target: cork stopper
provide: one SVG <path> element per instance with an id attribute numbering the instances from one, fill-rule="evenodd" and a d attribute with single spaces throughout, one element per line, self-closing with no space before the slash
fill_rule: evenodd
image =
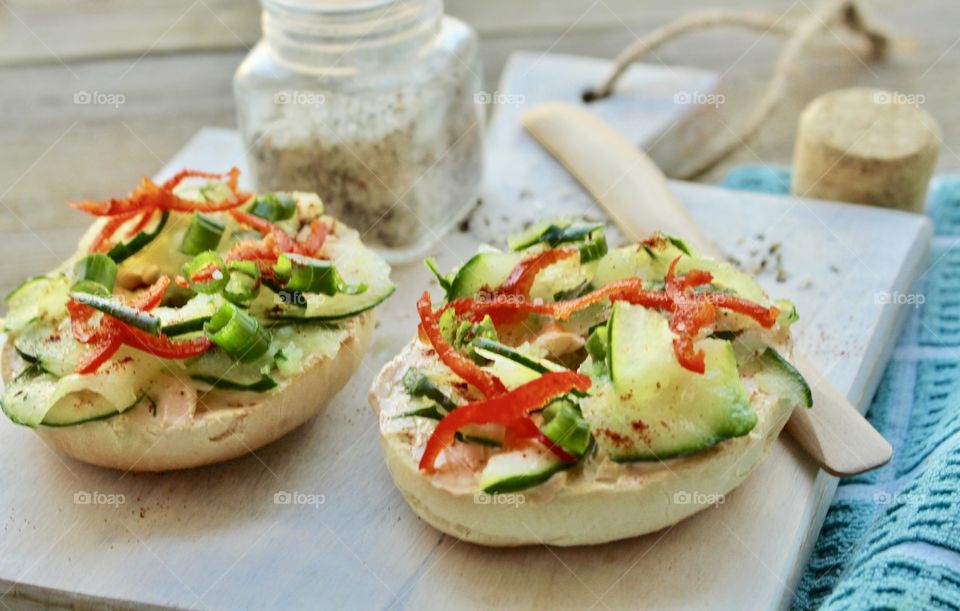
<path id="1" fill-rule="evenodd" d="M 870 88 L 851 88 L 827 93 L 811 101 L 800 117 L 794 155 L 793 194 L 800 196 L 859 203 L 919 212 L 923 211 L 926 190 L 940 151 L 940 129 L 929 113 L 919 107 L 924 97 Z"/>

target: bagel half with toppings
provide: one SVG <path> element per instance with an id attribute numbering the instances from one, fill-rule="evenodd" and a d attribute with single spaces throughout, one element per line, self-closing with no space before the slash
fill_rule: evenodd
<path id="1" fill-rule="evenodd" d="M 255 195 L 237 190 L 237 169 L 223 175 L 187 170 L 160 185 L 146 178 L 130 196 L 105 202 L 75 201 L 70 205 L 97 217 L 75 255 L 51 273 L 27 280 L 6 297 L 5 339 L 2 353 L 3 411 L 14 422 L 32 428 L 53 447 L 81 461 L 122 470 L 159 471 L 196 467 L 243 455 L 277 439 L 318 413 L 351 377 L 366 350 L 374 323 L 374 308 L 393 293 L 388 264 L 362 244 L 357 232 L 325 214 L 319 197 L 305 193 L 270 193 Z"/>
<path id="2" fill-rule="evenodd" d="M 434 527 L 460 539 L 491 546 L 596 544 L 655 532 L 720 501 L 761 462 L 795 407 L 813 404 L 808 385 L 788 360 L 791 346 L 789 327 L 798 317 L 788 301 L 771 302 L 753 278 L 727 263 L 700 256 L 679 239 L 656 234 L 644 242 L 609 250 L 600 225 L 566 221 L 546 222 L 511 240 L 509 250 L 484 249 L 448 276 L 435 272 L 446 297 L 436 309 L 428 292 L 417 303 L 421 322 L 417 336 L 381 370 L 370 390 L 370 402 L 379 416 L 382 448 L 391 476 L 413 510 Z"/>

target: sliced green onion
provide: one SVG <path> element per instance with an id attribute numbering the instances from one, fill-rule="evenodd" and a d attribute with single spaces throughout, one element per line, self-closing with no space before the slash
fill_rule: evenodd
<path id="1" fill-rule="evenodd" d="M 540 235 L 539 241 L 553 247 L 566 243 L 582 241 L 589 237 L 593 233 L 605 227 L 603 223 L 571 225 L 566 227 L 559 227 L 556 225 L 552 225 Z"/>
<path id="2" fill-rule="evenodd" d="M 160 335 L 161 323 L 160 318 L 147 312 L 135 309 L 123 304 L 116 300 L 94 294 L 84 292 L 72 291 L 69 296 L 73 300 L 81 304 L 87 305 L 132 326 L 143 330 L 154 335 Z"/>
<path id="3" fill-rule="evenodd" d="M 580 261 L 583 264 L 600 259 L 608 253 L 608 246 L 604 235 L 600 234 L 594 239 L 585 243 L 579 247 Z"/>
<path id="4" fill-rule="evenodd" d="M 202 331 L 206 323 L 210 320 L 211 316 L 204 316 L 196 318 L 185 320 L 162 326 L 161 332 L 168 337 L 172 337 L 182 335 L 193 332 Z"/>
<path id="5" fill-rule="evenodd" d="M 259 293 L 261 283 L 259 269 L 253 261 L 235 261 L 226 265 L 229 275 L 227 284 L 223 287 L 222 294 L 227 300 L 239 304 L 250 301 L 256 297 Z"/>
<path id="6" fill-rule="evenodd" d="M 454 274 L 450 274 L 445 276 L 440 272 L 437 266 L 436 261 L 431 258 L 424 259 L 424 262 L 427 267 L 433 273 L 437 280 L 440 287 L 449 294 L 452 284 Z"/>
<path id="7" fill-rule="evenodd" d="M 267 193 L 257 197 L 249 207 L 248 212 L 254 215 L 272 222 L 280 221 L 290 218 L 295 214 L 297 207 L 296 200 L 291 195 L 284 193 Z"/>
<path id="8" fill-rule="evenodd" d="M 421 370 L 411 367 L 404 375 L 402 381 L 403 386 L 407 393 L 414 397 L 420 397 L 429 399 L 436 403 L 437 407 L 443 410 L 447 414 L 458 406 L 430 380 Z"/>
<path id="9" fill-rule="evenodd" d="M 219 255 L 213 251 L 207 251 L 199 254 L 182 266 L 181 272 L 193 290 L 199 293 L 212 294 L 220 292 L 229 282 L 229 273 Z M 215 267 L 212 279 L 200 282 L 196 282 L 192 276 L 209 267 Z"/>
<path id="10" fill-rule="evenodd" d="M 421 417 L 436 420 L 442 420 L 446 413 L 441 411 L 436 404 L 430 404 L 429 406 L 416 409 L 393 416 L 393 419 L 409 417 Z"/>
<path id="11" fill-rule="evenodd" d="M 75 282 L 73 290 L 98 294 L 111 295 L 114 287 L 117 271 L 117 263 L 104 253 L 95 253 L 85 256 L 74 265 L 74 274 Z M 95 289 L 98 285 L 102 289 Z"/>
<path id="12" fill-rule="evenodd" d="M 682 240 L 678 238 L 672 236 L 668 236 L 668 241 L 679 250 L 688 256 L 692 256 L 691 251 L 688 245 Z"/>
<path id="13" fill-rule="evenodd" d="M 551 408 L 556 405 L 556 409 L 544 410 L 545 423 L 541 429 L 544 434 L 562 448 L 574 455 L 581 456 L 585 453 L 591 443 L 591 432 L 588 424 L 577 409 L 568 400 L 551 404 Z"/>
<path id="14" fill-rule="evenodd" d="M 367 288 L 365 284 L 351 285 L 344 282 L 333 263 L 329 261 L 288 253 L 280 256 L 274 269 L 277 276 L 287 281 L 285 287 L 288 291 L 308 293 L 318 293 L 330 296 L 340 293 L 353 295 L 363 293 Z"/>
<path id="15" fill-rule="evenodd" d="M 209 338 L 235 360 L 242 362 L 249 362 L 255 360 L 265 353 L 270 346 L 271 338 L 269 331 L 262 327 L 256 318 L 243 311 L 232 303 L 224 303 L 204 326 L 204 331 Z"/>
<path id="16" fill-rule="evenodd" d="M 261 392 L 265 392 L 275 388 L 279 385 L 271 376 L 263 373 L 258 381 L 246 384 L 236 382 L 213 376 L 203 375 L 190 375 L 192 379 L 200 381 L 218 389 L 244 391 Z"/>
<path id="17" fill-rule="evenodd" d="M 553 248 L 561 244 L 584 241 L 605 227 L 603 223 L 575 223 L 567 218 L 554 221 L 546 222 L 535 225 L 521 234 L 512 236 L 508 240 L 508 245 L 511 251 L 521 251 L 541 243 L 546 244 Z"/>
<path id="18" fill-rule="evenodd" d="M 216 249 L 225 230 L 225 224 L 213 217 L 200 213 L 195 213 L 181 243 L 180 252 L 190 255 L 197 255 L 205 251 L 211 251 Z"/>
<path id="19" fill-rule="evenodd" d="M 128 242 L 120 242 L 115 245 L 108 251 L 107 255 L 118 264 L 128 258 L 142 249 L 155 239 L 163 229 L 168 219 L 169 215 L 169 211 L 163 211 L 156 227 L 152 232 L 142 231 L 138 233 Z"/>

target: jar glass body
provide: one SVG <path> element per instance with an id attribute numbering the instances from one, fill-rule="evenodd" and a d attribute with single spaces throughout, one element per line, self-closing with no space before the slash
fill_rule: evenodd
<path id="1" fill-rule="evenodd" d="M 409 261 L 424 255 L 438 238 L 467 215 L 480 195 L 483 165 L 483 109 L 475 100 L 480 84 L 476 33 L 462 21 L 442 15 L 441 0 L 413 0 L 406 14 L 417 18 L 391 24 L 392 16 L 351 15 L 350 24 L 337 24 L 345 15 L 312 12 L 308 19 L 284 14 L 278 20 L 265 1 L 264 36 L 236 72 L 234 83 L 238 119 L 257 189 L 317 192 L 331 214 L 360 231 L 364 240 L 377 247 L 390 261 Z M 335 31 L 336 41 L 327 33 L 311 34 L 324 28 Z M 405 2 L 379 2 L 391 8 Z M 351 27 L 361 33 L 352 38 Z M 435 12 L 416 12 L 439 7 Z"/>

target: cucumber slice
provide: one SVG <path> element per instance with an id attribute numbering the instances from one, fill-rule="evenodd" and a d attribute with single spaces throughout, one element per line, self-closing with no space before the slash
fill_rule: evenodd
<path id="1" fill-rule="evenodd" d="M 4 413 L 14 422 L 25 426 L 34 427 L 41 423 L 49 407 L 49 404 L 57 389 L 58 378 L 42 369 L 39 365 L 34 364 L 27 368 L 9 383 L 4 390 L 1 406 Z"/>
<path id="2" fill-rule="evenodd" d="M 33 321 L 17 333 L 13 342 L 15 348 L 24 359 L 37 364 L 45 371 L 59 377 L 73 373 L 76 365 L 87 349 L 73 338 L 69 319 L 64 318 L 55 327 L 40 320 Z"/>
<path id="3" fill-rule="evenodd" d="M 565 371 L 564 367 L 546 359 L 540 359 L 524 354 L 516 349 L 496 341 L 483 337 L 479 337 L 472 341 L 472 346 L 476 349 L 480 349 L 486 351 L 485 358 L 489 358 L 490 353 L 503 357 L 525 368 L 541 374 L 553 371 Z"/>
<path id="4" fill-rule="evenodd" d="M 515 266 L 523 259 L 523 255 L 516 253 L 490 252 L 482 252 L 475 255 L 460 267 L 450 284 L 447 296 L 449 300 L 474 297 L 482 290 L 491 290 L 501 286 Z"/>
<path id="5" fill-rule="evenodd" d="M 492 362 L 484 368 L 500 380 L 510 391 L 539 377 L 548 371 L 555 370 L 563 370 L 563 366 L 555 365 L 549 367 L 508 347 L 500 345 L 496 352 L 486 348 L 480 347 L 481 343 L 477 339 L 472 345 L 476 354 Z"/>
<path id="6" fill-rule="evenodd" d="M 366 290 L 358 294 L 338 293 L 332 296 L 309 293 L 287 293 L 282 291 L 265 299 L 259 299 L 251 305 L 251 310 L 256 312 L 258 316 L 279 320 L 302 321 L 334 321 L 352 317 L 378 306 L 393 294 L 396 288 L 390 279 L 390 267 L 373 251 L 362 245 L 356 232 L 345 232 L 324 248 L 346 285 L 366 285 Z M 270 295 L 270 291 L 261 291 L 261 295 Z"/>
<path id="7" fill-rule="evenodd" d="M 802 375 L 798 370 L 772 347 L 768 347 L 762 353 L 750 362 L 741 364 L 741 373 L 746 376 L 752 375 L 760 389 L 766 394 L 786 398 L 795 406 L 812 407 L 813 401 L 811 389 Z"/>
<path id="8" fill-rule="evenodd" d="M 145 395 L 137 398 L 135 402 L 120 411 L 102 396 L 92 392 L 74 392 L 54 401 L 58 388 L 59 378 L 43 370 L 36 364 L 21 372 L 6 388 L 3 396 L 2 407 L 5 414 L 15 423 L 31 427 L 39 425 L 57 427 L 70 426 L 108 418 L 133 408 L 148 399 Z"/>
<path id="9" fill-rule="evenodd" d="M 268 376 L 272 368 L 275 350 L 269 348 L 263 355 L 253 362 L 245 363 L 238 362 L 219 348 L 214 348 L 191 360 L 187 364 L 187 372 L 191 378 L 205 383 L 214 387 L 242 390 L 248 387 L 254 388 L 261 383 L 264 376 Z"/>
<path id="10" fill-rule="evenodd" d="M 198 331 L 202 331 L 204 323 L 210 319 L 223 303 L 223 299 L 218 295 L 212 295 L 198 294 L 180 308 L 160 307 L 152 311 L 161 319 L 161 332 L 165 335 L 172 337 Z"/>
<path id="11" fill-rule="evenodd" d="M 463 427 L 457 434 L 457 438 L 463 442 L 483 445 L 489 447 L 501 447 L 504 439 L 505 431 L 503 426 L 495 424 L 473 424 Z"/>
<path id="12" fill-rule="evenodd" d="M 738 296 L 763 305 L 769 304 L 769 300 L 766 294 L 757 282 L 748 274 L 740 270 L 731 264 L 726 262 L 713 259 L 694 257 L 682 257 L 677 266 L 677 274 L 683 274 L 695 269 L 710 272 L 713 277 L 711 284 L 718 289 L 735 292 Z"/>
<path id="13" fill-rule="evenodd" d="M 217 389 L 227 390 L 257 392 L 260 393 L 269 391 L 277 387 L 278 383 L 270 376 L 262 373 L 260 379 L 253 382 L 238 382 L 221 377 L 201 375 L 191 375 L 191 379 L 201 382 Z"/>
<path id="14" fill-rule="evenodd" d="M 656 311 L 618 301 L 613 308 L 609 325 L 609 353 L 611 380 L 597 385 L 597 394 L 583 401 L 581 407 L 600 448 L 616 461 L 655 460 L 691 454 L 709 448 L 725 439 L 746 434 L 755 426 L 757 419 L 740 378 L 732 345 L 727 341 L 709 338 L 697 342 L 697 347 L 705 352 L 706 372 L 699 375 L 681 367 L 675 356 L 672 343 L 673 334 L 665 317 Z"/>
<path id="15" fill-rule="evenodd" d="M 106 253 L 109 257 L 119 264 L 142 250 L 157 238 L 164 228 L 168 220 L 170 213 L 167 211 L 163 211 L 160 216 L 153 229 L 140 231 L 127 242 L 118 242 Z"/>
<path id="16" fill-rule="evenodd" d="M 529 447 L 524 449 L 498 453 L 489 459 L 480 476 L 479 485 L 482 491 L 491 494 L 513 492 L 529 488 L 543 483 L 556 473 L 570 466 L 548 450 L 534 447 Z"/>
<path id="17" fill-rule="evenodd" d="M 4 388 L 2 401 L 3 411 L 15 422 L 31 427 L 47 423 L 48 414 L 59 426 L 102 417 L 113 412 L 119 413 L 134 406 L 142 400 L 159 374 L 167 367 L 162 360 L 148 354 L 124 347 L 109 361 L 110 365 L 102 369 L 95 375 L 83 375 L 72 373 L 59 377 L 43 370 L 39 363 L 34 363 Z"/>
<path id="18" fill-rule="evenodd" d="M 519 251 L 530 247 L 540 242 L 541 237 L 550 227 L 554 226 L 562 228 L 571 225 L 570 219 L 556 219 L 558 220 L 545 221 L 535 224 L 525 231 L 509 236 L 507 240 L 507 244 L 511 251 Z"/>
<path id="19" fill-rule="evenodd" d="M 167 325 L 161 326 L 161 333 L 169 337 L 174 337 L 190 333 L 198 332 L 203 330 L 205 324 L 210 321 L 212 314 L 196 318 L 183 320 Z"/>
<path id="20" fill-rule="evenodd" d="M 18 331 L 34 320 L 57 321 L 67 316 L 66 307 L 67 297 L 71 281 L 66 275 L 56 275 L 54 276 L 40 276 L 29 279 L 20 285 L 5 298 L 5 302 L 10 308 L 4 322 L 3 331 Z"/>
<path id="21" fill-rule="evenodd" d="M 108 419 L 142 405 L 155 406 L 153 400 L 145 395 L 126 408 L 119 410 L 97 395 L 86 397 L 71 395 L 57 402 L 45 415 L 41 424 L 45 426 L 56 427 L 64 427 Z"/>

